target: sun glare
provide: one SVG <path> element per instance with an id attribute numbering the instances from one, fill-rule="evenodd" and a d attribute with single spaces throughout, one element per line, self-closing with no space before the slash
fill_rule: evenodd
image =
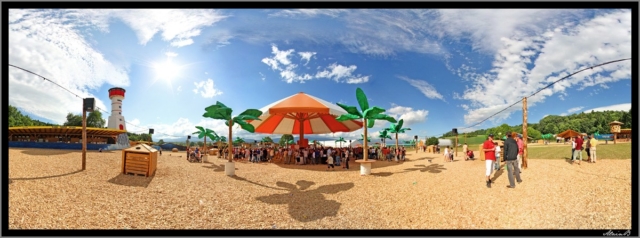
<path id="1" fill-rule="evenodd" d="M 156 77 L 167 81 L 170 82 L 178 77 L 180 72 L 180 67 L 169 60 L 164 61 L 166 62 L 157 63 L 154 65 L 154 69 L 156 73 Z"/>

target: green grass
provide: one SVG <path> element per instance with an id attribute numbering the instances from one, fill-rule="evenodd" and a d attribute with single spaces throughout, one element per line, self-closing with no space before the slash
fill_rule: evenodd
<path id="1" fill-rule="evenodd" d="M 466 139 L 466 143 L 469 145 L 478 145 L 483 143 L 487 138 L 487 136 L 485 135 L 479 135 L 477 136 L 471 137 L 467 137 Z M 460 144 L 464 144 L 465 142 L 465 138 L 463 134 L 459 134 L 458 137 L 458 143 Z M 443 139 L 450 139 L 455 142 L 455 136 L 451 136 L 453 137 L 446 137 Z"/>
<path id="2" fill-rule="evenodd" d="M 564 146 L 528 146 L 528 158 L 533 159 L 563 159 L 570 158 L 571 152 L 571 147 L 568 145 Z M 622 143 L 614 145 L 612 142 L 608 144 L 599 144 L 597 147 L 597 159 L 631 159 L 631 143 Z M 585 151 L 583 151 L 583 159 L 586 160 L 587 156 Z"/>

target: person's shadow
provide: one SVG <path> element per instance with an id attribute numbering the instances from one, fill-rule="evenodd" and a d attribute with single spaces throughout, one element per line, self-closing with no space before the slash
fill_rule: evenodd
<path id="1" fill-rule="evenodd" d="M 213 169 L 214 172 L 220 172 L 225 171 L 225 166 L 224 164 L 218 165 L 216 165 L 212 163 L 210 163 L 210 166 L 201 166 L 204 168 Z M 238 170 L 238 168 L 235 168 L 235 170 Z"/>
<path id="2" fill-rule="evenodd" d="M 307 222 L 321 219 L 330 216 L 336 216 L 341 204 L 332 200 L 326 200 L 323 194 L 336 194 L 336 193 L 348 190 L 354 187 L 354 183 L 345 183 L 319 186 L 318 188 L 311 190 L 305 190 L 315 184 L 314 182 L 302 180 L 296 183 L 296 185 L 284 182 L 277 182 L 276 185 L 289 191 L 289 193 L 281 194 L 276 194 L 255 198 L 260 201 L 271 204 L 288 204 L 288 213 L 295 219 L 302 222 Z"/>
<path id="3" fill-rule="evenodd" d="M 414 165 L 415 167 L 419 167 L 417 168 L 410 168 L 406 169 L 405 168 L 406 172 L 416 171 L 425 172 L 436 173 L 440 173 L 445 170 L 444 165 L 436 164 L 432 164 L 428 166 L 422 165 Z"/>

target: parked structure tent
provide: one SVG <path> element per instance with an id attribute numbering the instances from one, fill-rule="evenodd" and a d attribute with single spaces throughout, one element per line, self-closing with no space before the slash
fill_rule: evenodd
<path id="1" fill-rule="evenodd" d="M 438 145 L 441 147 L 452 146 L 453 146 L 453 141 L 450 139 L 438 139 L 439 143 Z"/>
<path id="2" fill-rule="evenodd" d="M 564 139 L 568 138 L 580 136 L 582 135 L 580 133 L 570 129 L 567 130 L 561 133 L 557 134 L 557 137 L 566 138 Z"/>

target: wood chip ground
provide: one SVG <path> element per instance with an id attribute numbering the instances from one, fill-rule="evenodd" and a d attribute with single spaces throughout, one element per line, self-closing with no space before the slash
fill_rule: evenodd
<path id="1" fill-rule="evenodd" d="M 336 167 L 335 171 L 325 171 L 327 165 L 291 165 L 236 162 L 236 177 L 224 176 L 224 160 L 211 156 L 212 163 L 188 163 L 183 152 L 177 153 L 165 152 L 158 160 L 157 173 L 152 177 L 121 175 L 121 151 L 98 152 L 90 151 L 87 155 L 87 170 L 81 172 L 81 153 L 76 151 L 10 148 L 9 153 L 9 229 L 245 229 L 631 229 L 631 159 L 600 160 L 595 164 L 572 165 L 563 160 L 530 160 L 528 169 L 522 172 L 523 183 L 512 189 L 505 188 L 508 183 L 507 173 L 501 173 L 491 189 L 486 188 L 484 181 L 484 161 L 463 161 L 461 157 L 451 163 L 444 163 L 441 155 L 409 152 L 407 162 L 374 162 L 371 176 L 360 176 L 358 164 L 351 162 L 351 171 Z"/>

